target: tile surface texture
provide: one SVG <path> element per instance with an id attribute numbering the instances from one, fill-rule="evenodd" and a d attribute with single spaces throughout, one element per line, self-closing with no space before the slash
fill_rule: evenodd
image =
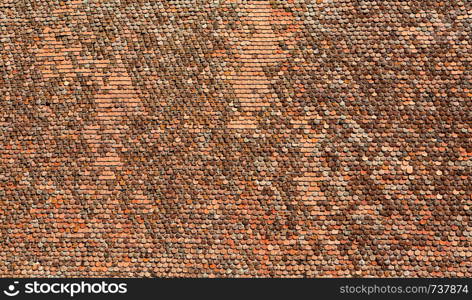
<path id="1" fill-rule="evenodd" d="M 422 1 L 304 0 L 62 0 L 0 0 L 0 277 L 472 277 L 472 2 L 466 0 Z"/>

